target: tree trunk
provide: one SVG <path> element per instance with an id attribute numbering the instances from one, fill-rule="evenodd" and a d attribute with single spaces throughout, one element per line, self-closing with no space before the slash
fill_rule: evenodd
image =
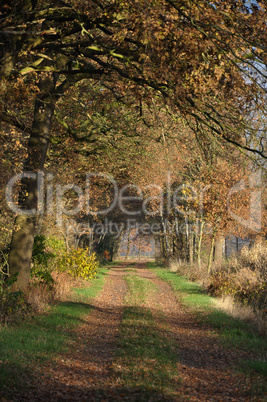
<path id="1" fill-rule="evenodd" d="M 168 260 L 170 256 L 170 250 L 167 231 L 167 226 L 164 221 L 162 214 L 161 216 L 161 223 L 163 240 L 165 253 L 164 254 L 166 255 L 162 256 Z"/>
<path id="2" fill-rule="evenodd" d="M 201 253 L 202 241 L 203 235 L 204 221 L 202 218 L 200 223 L 199 230 L 198 238 L 197 251 L 197 256 L 198 268 L 201 269 Z"/>
<path id="3" fill-rule="evenodd" d="M 112 261 L 117 260 L 119 251 L 120 250 L 122 235 L 122 233 L 121 232 L 118 238 L 113 240 L 113 244 L 111 256 L 111 262 L 114 262 Z"/>
<path id="4" fill-rule="evenodd" d="M 176 257 L 177 257 L 178 253 L 178 248 L 179 250 L 178 245 L 178 240 L 176 236 L 173 236 L 173 256 Z"/>
<path id="5" fill-rule="evenodd" d="M 212 237 L 210 253 L 209 254 L 208 267 L 207 269 L 209 275 L 211 272 L 211 266 L 213 261 L 214 247 L 216 232 L 214 232 Z"/>
<path id="6" fill-rule="evenodd" d="M 219 236 L 216 240 L 215 245 L 215 253 L 214 258 L 216 263 L 218 264 L 222 264 L 223 258 L 223 254 L 224 238 L 223 236 Z"/>
<path id="7" fill-rule="evenodd" d="M 188 243 L 189 253 L 189 261 L 190 265 L 193 265 L 194 261 L 194 242 L 193 233 L 190 232 L 189 235 Z"/>
<path id="8" fill-rule="evenodd" d="M 125 258 L 125 260 L 127 260 L 129 256 L 130 250 L 130 231 L 128 231 L 127 242 L 127 248 Z"/>
<path id="9" fill-rule="evenodd" d="M 9 258 L 9 271 L 11 278 L 17 279 L 14 285 L 15 289 L 25 290 L 29 282 L 32 253 L 35 230 L 36 217 L 38 200 L 38 189 L 37 180 L 32 178 L 23 178 L 21 181 L 21 188 L 19 196 L 19 206 L 21 211 L 16 217 L 12 237 Z M 54 80 L 50 77 L 46 77 L 42 82 L 42 95 L 36 99 L 32 129 L 28 145 L 28 156 L 25 162 L 23 171 L 26 173 L 42 171 L 44 166 L 50 136 L 52 116 L 54 112 L 55 100 L 52 95 L 55 85 Z M 26 214 L 24 210 L 31 210 L 36 209 L 36 213 Z"/>
<path id="10" fill-rule="evenodd" d="M 160 256 L 165 259 L 166 258 L 166 254 L 165 243 L 163 238 L 163 234 L 161 233 L 159 240 L 160 244 Z"/>

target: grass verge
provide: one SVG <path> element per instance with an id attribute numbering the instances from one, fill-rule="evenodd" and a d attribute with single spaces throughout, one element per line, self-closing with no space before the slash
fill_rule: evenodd
<path id="1" fill-rule="evenodd" d="M 41 363 L 46 360 L 52 360 L 54 356 L 64 352 L 76 341 L 72 330 L 82 322 L 83 317 L 91 311 L 90 300 L 100 292 L 103 286 L 105 279 L 106 269 L 100 269 L 96 279 L 93 280 L 88 288 L 75 289 L 75 293 L 79 296 L 79 301 L 69 301 L 59 303 L 51 308 L 47 314 L 39 315 L 27 318 L 24 322 L 11 325 L 0 328 L 0 396 L 12 396 L 13 392 L 23 391 L 33 379 L 33 367 Z"/>
<path id="2" fill-rule="evenodd" d="M 259 335 L 252 327 L 243 321 L 233 317 L 221 310 L 215 307 L 214 298 L 208 296 L 199 284 L 188 281 L 185 277 L 178 275 L 163 268 L 157 267 L 155 263 L 148 263 L 148 268 L 153 270 L 159 277 L 169 283 L 184 305 L 192 311 L 200 321 L 208 324 L 218 332 L 220 339 L 226 347 L 233 347 L 250 353 L 254 355 L 255 359 L 239 361 L 237 366 L 247 373 L 255 373 L 265 377 L 267 374 L 267 340 Z M 267 391 L 267 386 L 265 391 Z"/>
<path id="3" fill-rule="evenodd" d="M 160 398 L 169 398 L 176 393 L 174 379 L 177 373 L 175 346 L 170 340 L 158 333 L 157 329 L 157 325 L 150 310 L 146 305 L 146 301 L 150 294 L 156 292 L 157 287 L 148 280 L 134 275 L 128 275 L 126 278 L 129 290 L 125 300 L 126 307 L 125 308 L 121 325 L 121 335 L 117 352 L 117 358 L 114 367 L 116 374 L 119 378 L 122 389 L 122 393 L 127 391 L 127 397 L 131 400 L 147 401 L 148 400 L 160 400 Z"/>
<path id="4" fill-rule="evenodd" d="M 100 268 L 95 279 L 93 279 L 90 283 L 90 287 L 88 288 L 84 287 L 80 288 L 74 288 L 73 291 L 77 298 L 77 301 L 81 300 L 82 302 L 86 300 L 86 299 L 90 299 L 96 297 L 98 293 L 102 290 L 105 280 L 106 276 L 108 275 L 108 271 L 109 271 L 107 267 L 103 268 Z M 74 299 L 76 300 L 75 296 Z"/>

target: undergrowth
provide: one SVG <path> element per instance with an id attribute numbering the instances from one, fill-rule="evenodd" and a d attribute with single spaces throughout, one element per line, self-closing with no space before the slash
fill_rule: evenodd
<path id="1" fill-rule="evenodd" d="M 14 291 L 13 287 L 16 277 L 10 280 L 8 273 L 8 251 L 2 251 L 0 262 L 0 324 L 4 324 L 13 321 L 23 319 L 28 315 L 45 311 L 49 306 L 59 300 L 63 301 L 69 297 L 73 281 L 79 278 L 82 280 L 88 280 L 93 278 L 98 274 L 99 263 L 94 252 L 90 254 L 88 249 L 76 249 L 72 248 L 67 251 L 63 240 L 52 236 L 48 237 L 44 235 L 36 235 L 34 241 L 29 286 L 23 293 L 20 291 Z"/>
<path id="2" fill-rule="evenodd" d="M 259 330 L 263 333 L 267 334 L 267 244 L 263 242 L 257 244 L 250 248 L 244 247 L 241 252 L 223 261 L 222 264 L 213 264 L 210 274 L 208 274 L 205 264 L 199 266 L 195 264 L 190 264 L 179 261 L 173 261 L 170 265 L 170 270 L 188 278 L 189 280 L 196 281 L 202 284 L 212 296 L 220 297 L 229 299 L 230 297 L 237 307 L 237 311 L 240 311 L 240 319 L 244 314 L 245 309 L 240 309 L 239 306 L 247 307 L 248 314 L 246 316 L 257 325 Z"/>

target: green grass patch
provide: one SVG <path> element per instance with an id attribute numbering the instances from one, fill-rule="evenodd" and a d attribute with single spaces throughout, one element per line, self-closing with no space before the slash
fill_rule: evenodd
<path id="1" fill-rule="evenodd" d="M 248 360 L 243 360 L 241 366 L 242 368 L 243 366 L 243 370 L 246 371 L 249 369 L 254 372 L 262 375 L 266 377 L 267 377 L 267 365 L 266 361 Z"/>
<path id="2" fill-rule="evenodd" d="M 148 269 L 155 269 L 162 268 L 161 263 L 157 263 L 154 261 L 149 261 L 151 262 L 147 262 L 146 265 Z"/>
<path id="3" fill-rule="evenodd" d="M 109 270 L 105 267 L 106 268 L 100 268 L 95 279 L 90 282 L 90 285 L 87 289 L 86 287 L 78 288 L 73 289 L 74 293 L 81 298 L 81 301 L 85 301 L 91 298 L 94 298 L 102 289 L 107 275 Z"/>
<path id="4" fill-rule="evenodd" d="M 239 319 L 233 317 L 221 310 L 215 307 L 213 298 L 207 295 L 200 285 L 189 281 L 184 277 L 165 269 L 152 267 L 154 272 L 162 279 L 168 282 L 184 305 L 192 311 L 200 321 L 208 324 L 217 331 L 223 344 L 228 347 L 232 347 L 254 353 L 260 357 L 256 360 L 243 362 L 238 363 L 247 372 L 254 371 L 261 375 L 266 376 L 267 367 L 267 363 L 264 359 L 264 353 L 266 361 L 267 345 L 267 340 L 259 335 L 250 325 Z"/>
<path id="5" fill-rule="evenodd" d="M 175 394 L 174 378 L 177 373 L 176 362 L 177 364 L 177 354 L 174 344 L 164 336 L 160 335 L 157 330 L 157 325 L 152 315 L 151 311 L 147 308 L 145 303 L 148 296 L 156 292 L 157 286 L 147 280 L 134 275 L 130 275 L 126 277 L 129 289 L 125 302 L 127 306 L 124 311 L 121 327 L 121 336 L 118 347 L 116 364 L 114 368 L 121 382 L 122 390 L 125 393 L 128 389 L 129 397 L 139 401 L 156 400 L 161 397 L 170 397 Z"/>
<path id="6" fill-rule="evenodd" d="M 150 294 L 150 296 L 154 294 L 155 294 L 158 289 L 158 287 L 150 281 L 148 279 L 142 278 L 136 275 L 127 275 L 126 278 L 127 283 L 128 287 L 128 292 L 125 301 L 128 305 L 133 305 L 140 306 L 142 303 L 143 305 Z"/>
<path id="7" fill-rule="evenodd" d="M 83 322 L 83 317 L 91 311 L 90 299 L 96 296 L 101 290 L 104 283 L 106 270 L 101 269 L 97 277 L 91 281 L 89 288 L 76 289 L 79 296 L 79 302 L 67 301 L 69 302 L 62 302 L 52 307 L 46 314 L 28 318 L 22 323 L 6 326 L 0 329 L 0 388 L 5 396 L 12 394 L 13 389 L 23 390 L 25 383 L 25 377 L 29 381 L 32 376 L 32 368 L 37 364 L 49 359 L 52 360 L 54 356 L 65 352 L 76 341 L 72 330 Z"/>

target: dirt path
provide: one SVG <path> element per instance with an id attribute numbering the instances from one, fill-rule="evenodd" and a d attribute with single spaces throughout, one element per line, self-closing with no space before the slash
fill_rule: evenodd
<path id="1" fill-rule="evenodd" d="M 180 388 L 180 395 L 176 397 L 178 401 L 188 396 L 190 401 L 194 400 L 199 401 L 247 401 L 252 400 L 247 396 L 248 386 L 245 376 L 233 373 L 233 361 L 240 357 L 232 350 L 226 350 L 220 345 L 216 335 L 202 325 L 200 326 L 189 312 L 185 310 L 174 294 L 171 288 L 168 284 L 161 280 L 152 272 L 145 269 L 145 265 L 141 265 L 138 274 L 143 278 L 148 279 L 158 286 L 158 291 L 156 295 L 150 302 L 150 307 L 156 318 L 162 311 L 166 319 L 157 318 L 159 329 L 175 339 L 179 348 L 179 360 L 178 369 L 182 382 Z"/>
<path id="2" fill-rule="evenodd" d="M 87 401 L 102 400 L 101 395 L 112 394 L 112 389 L 115 385 L 116 381 L 111 369 L 111 365 L 114 355 L 116 340 L 119 335 L 119 326 L 121 321 L 123 310 L 123 302 L 127 289 L 126 284 L 123 278 L 126 264 L 121 266 L 112 268 L 110 271 L 101 294 L 92 302 L 93 310 L 84 320 L 84 324 L 76 329 L 77 341 L 77 345 L 76 349 L 61 357 L 55 361 L 53 365 L 42 367 L 40 375 L 45 373 L 45 378 L 41 381 L 37 377 L 33 389 L 23 397 L 18 398 L 19 401 L 25 400 L 30 401 Z"/>
<path id="3" fill-rule="evenodd" d="M 36 378 L 36 383 L 24 398 L 14 400 L 25 401 L 118 401 L 129 400 L 129 398 L 120 394 L 118 381 L 112 369 L 112 363 L 116 358 L 115 353 L 116 341 L 120 334 L 119 330 L 124 307 L 124 299 L 127 292 L 126 282 L 123 277 L 127 270 L 127 264 L 122 264 L 110 270 L 102 292 L 93 302 L 93 310 L 85 319 L 83 325 L 77 328 L 76 333 L 78 340 L 76 349 L 57 359 L 52 365 L 42 367 L 42 375 Z M 209 329 L 199 325 L 191 314 L 186 311 L 176 297 L 168 284 L 156 277 L 154 273 L 145 269 L 145 264 L 140 263 L 135 265 L 135 274 L 147 279 L 157 285 L 158 290 L 155 296 L 147 301 L 149 307 L 152 311 L 158 325 L 158 330 L 173 338 L 178 345 L 177 352 L 179 356 L 179 362 L 177 366 L 178 374 L 182 380 L 177 396 L 173 401 L 251 401 L 247 394 L 248 387 L 245 376 L 234 373 L 231 362 L 235 356 L 234 352 L 223 349 L 216 337 Z"/>

